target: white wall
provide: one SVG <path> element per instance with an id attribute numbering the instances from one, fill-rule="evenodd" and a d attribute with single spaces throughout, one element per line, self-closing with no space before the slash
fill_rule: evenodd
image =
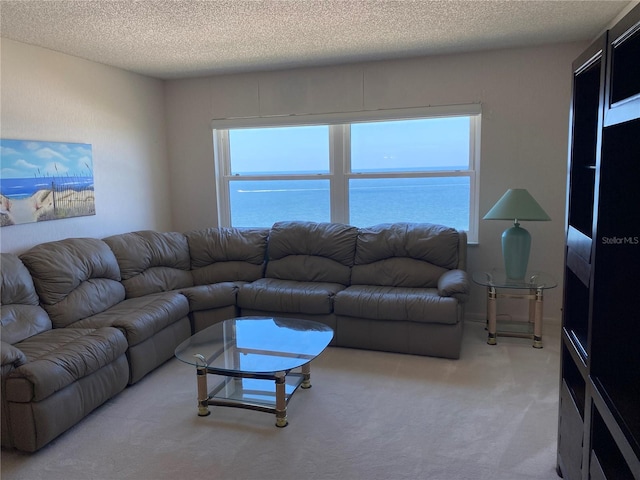
<path id="1" fill-rule="evenodd" d="M 552 218 L 552 222 L 524 222 L 533 238 L 530 266 L 552 273 L 561 283 L 563 258 L 568 118 L 571 86 L 571 63 L 587 44 L 566 44 L 551 46 L 410 59 L 339 66 L 211 77 L 166 82 L 167 121 L 172 184 L 173 229 L 183 231 L 217 225 L 212 140 L 210 119 L 224 117 L 340 112 L 419 106 L 481 103 L 483 109 L 480 192 L 480 215 L 484 215 L 508 188 L 527 188 Z M 479 244 L 469 247 L 469 271 L 488 269 L 501 264 L 500 235 L 510 224 L 500 221 L 480 221 Z M 562 302 L 561 288 L 548 291 L 545 301 L 545 317 L 559 322 Z M 484 318 L 485 291 L 474 285 L 467 311 L 470 318 Z M 524 302 L 510 306 L 519 317 L 525 315 Z"/>
<path id="2" fill-rule="evenodd" d="M 571 82 L 571 62 L 587 45 L 573 44 L 295 70 L 233 75 L 163 82 L 41 48 L 3 39 L 1 46 L 0 97 L 1 137 L 89 143 L 93 145 L 97 214 L 93 216 L 0 228 L 0 251 L 20 253 L 36 243 L 74 236 L 100 237 L 140 229 L 183 231 L 217 225 L 212 141 L 210 119 L 238 116 L 336 112 L 480 102 L 483 110 L 480 200 L 482 216 L 508 187 L 527 187 L 553 219 L 549 222 L 528 222 L 524 225 L 534 236 L 530 265 L 549 272 L 562 281 L 568 116 Z M 484 270 L 500 263 L 499 237 L 508 222 L 480 221 L 479 244 L 469 246 L 469 271 Z M 561 287 L 547 292 L 545 318 L 560 320 Z M 474 286 L 467 310 L 470 317 L 484 317 L 484 289 Z"/>
<path id="3" fill-rule="evenodd" d="M 0 135 L 5 138 L 88 143 L 92 145 L 95 186 L 96 215 L 92 216 L 3 227 L 0 231 L 0 251 L 19 253 L 35 244 L 70 237 L 84 236 L 101 238 L 113 234 L 143 229 L 170 230 L 171 222 L 163 82 L 67 55 L 2 38 L 1 51 Z"/>

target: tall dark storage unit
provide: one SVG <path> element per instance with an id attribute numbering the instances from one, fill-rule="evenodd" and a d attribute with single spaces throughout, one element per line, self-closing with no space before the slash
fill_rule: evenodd
<path id="1" fill-rule="evenodd" d="M 615 26 L 590 46 L 574 63 L 573 95 L 570 118 L 567 228 L 562 342 L 558 450 L 558 472 L 566 479 L 640 480 L 640 4 Z"/>

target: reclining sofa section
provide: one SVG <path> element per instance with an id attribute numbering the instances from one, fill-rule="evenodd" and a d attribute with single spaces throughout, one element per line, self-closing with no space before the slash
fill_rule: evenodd
<path id="1" fill-rule="evenodd" d="M 1 314 L 2 401 L 1 420 L 2 446 L 32 452 L 39 449 L 80 421 L 94 409 L 124 389 L 129 379 L 129 368 L 126 357 L 127 341 L 122 331 L 112 327 L 86 328 L 55 328 L 46 311 L 41 307 L 30 274 L 18 257 L 10 254 L 2 254 L 2 266 L 0 280 L 2 305 Z"/>
<path id="2" fill-rule="evenodd" d="M 136 298 L 126 298 L 125 287 L 121 281 L 120 267 L 113 252 L 104 241 L 90 238 L 74 238 L 38 245 L 21 255 L 21 259 L 30 271 L 41 305 L 47 312 L 55 328 L 98 328 L 108 326 L 120 329 L 128 341 L 127 357 L 129 362 L 129 383 L 133 384 L 166 360 L 172 357 L 176 344 L 190 336 L 189 307 L 187 299 L 177 291 L 163 292 L 153 292 Z"/>
<path id="3" fill-rule="evenodd" d="M 469 285 L 466 270 L 467 237 L 465 232 L 439 225 L 405 223 L 383 224 L 368 228 L 329 223 L 281 222 L 271 228 L 268 244 L 268 256 L 264 278 L 243 286 L 239 289 L 237 302 L 242 315 L 260 315 L 287 316 L 311 319 L 329 324 L 336 332 L 331 345 L 451 358 L 459 358 L 461 348 L 464 306 L 469 294 Z"/>
<path id="4" fill-rule="evenodd" d="M 337 326 L 338 343 L 343 346 L 452 358 L 459 358 L 461 348 L 463 319 L 463 304 L 468 299 L 469 289 L 466 267 L 466 234 L 447 227 L 432 225 L 395 224 L 378 226 L 359 230 L 349 286 L 336 294 L 334 304 Z"/>
<path id="5" fill-rule="evenodd" d="M 330 325 L 336 332 L 331 345 L 454 358 L 460 356 L 464 305 L 470 292 L 466 270 L 466 233 L 440 225 L 401 223 L 362 228 L 335 223 L 279 222 L 270 228 L 211 228 L 186 233 L 143 231 L 127 233 L 102 239 L 75 238 L 40 244 L 19 256 L 3 253 L 1 266 L 2 446 L 28 451 L 38 450 L 110 398 L 172 357 L 175 347 L 194 332 L 225 319 L 241 315 L 264 315 L 313 319 Z"/>

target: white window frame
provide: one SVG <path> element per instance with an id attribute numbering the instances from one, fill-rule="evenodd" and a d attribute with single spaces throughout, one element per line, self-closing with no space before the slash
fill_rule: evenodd
<path id="1" fill-rule="evenodd" d="M 331 211 L 331 222 L 348 223 L 349 213 L 349 195 L 348 188 L 350 179 L 381 178 L 447 177 L 456 176 L 469 177 L 470 185 L 470 193 L 468 243 L 478 243 L 479 209 L 479 184 L 481 121 L 481 106 L 477 104 L 437 107 L 424 107 L 405 109 L 381 110 L 347 113 L 234 118 L 212 120 L 211 125 L 213 132 L 218 218 L 219 226 L 227 227 L 231 225 L 229 185 L 230 181 L 238 179 L 238 175 L 232 175 L 229 145 L 229 130 L 241 128 L 291 127 L 309 125 L 329 125 L 329 146 L 330 164 L 329 173 L 322 173 L 307 175 L 290 174 L 282 175 L 242 175 L 242 180 L 285 180 L 328 179 L 330 183 Z M 437 117 L 469 116 L 471 120 L 470 125 L 469 166 L 468 170 L 447 170 L 417 173 L 391 172 L 354 173 L 350 171 L 350 124 L 363 122 L 437 118 Z"/>

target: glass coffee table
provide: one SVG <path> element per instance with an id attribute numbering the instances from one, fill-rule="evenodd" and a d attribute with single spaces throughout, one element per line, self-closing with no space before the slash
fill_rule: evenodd
<path id="1" fill-rule="evenodd" d="M 198 405 L 198 416 L 209 415 L 209 405 L 240 407 L 275 414 L 277 427 L 285 427 L 288 423 L 286 410 L 289 401 L 298 387 L 310 388 L 310 362 L 323 352 L 333 338 L 333 331 L 329 326 L 314 321 L 290 318 L 258 317 L 241 317 L 223 321 L 198 332 L 178 346 L 174 354 L 180 361 L 196 366 Z M 207 374 L 219 375 L 219 381 L 212 390 L 208 390 Z"/>
<path id="2" fill-rule="evenodd" d="M 504 336 L 532 338 L 534 348 L 542 348 L 543 306 L 543 298 L 544 290 L 557 287 L 557 283 L 551 275 L 545 272 L 535 271 L 527 273 L 523 279 L 512 279 L 507 277 L 505 271 L 493 270 L 492 271 L 474 272 L 472 276 L 474 283 L 487 287 L 487 316 L 488 344 L 495 345 L 497 335 Z M 503 330 L 497 331 L 496 298 L 505 298 L 524 299 L 529 301 L 529 317 L 528 322 L 513 321 L 509 322 L 503 322 Z M 515 290 L 526 290 L 528 293 L 510 293 Z M 520 328 L 523 323 L 525 327 L 523 332 Z M 497 293 L 501 289 L 505 293 Z"/>

